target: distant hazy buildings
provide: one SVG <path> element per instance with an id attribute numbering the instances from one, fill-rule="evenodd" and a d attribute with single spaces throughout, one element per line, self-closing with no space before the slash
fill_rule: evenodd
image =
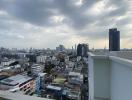
<path id="1" fill-rule="evenodd" d="M 87 55 L 88 49 L 88 45 L 86 44 L 78 44 L 77 49 L 77 56 L 81 56 L 86 57 Z"/>
<path id="2" fill-rule="evenodd" d="M 65 47 L 62 45 L 58 45 L 60 46 L 56 47 L 56 51 L 59 52 L 65 51 Z"/>
<path id="3" fill-rule="evenodd" d="M 109 29 L 109 51 L 120 51 L 120 31 L 117 30 L 117 28 L 112 28 L 114 29 Z"/>

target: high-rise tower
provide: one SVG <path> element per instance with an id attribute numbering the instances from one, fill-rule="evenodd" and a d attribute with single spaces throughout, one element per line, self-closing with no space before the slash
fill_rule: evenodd
<path id="1" fill-rule="evenodd" d="M 117 28 L 111 28 L 113 29 L 109 29 L 109 51 L 120 51 L 120 31 L 117 30 Z"/>

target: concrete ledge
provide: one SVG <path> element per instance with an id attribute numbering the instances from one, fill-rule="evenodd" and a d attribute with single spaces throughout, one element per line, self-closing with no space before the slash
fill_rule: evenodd
<path id="1" fill-rule="evenodd" d="M 34 96 L 30 96 L 17 93 L 12 93 L 8 91 L 0 91 L 0 97 L 11 100 L 54 100 L 52 99 L 42 98 Z"/>
<path id="2" fill-rule="evenodd" d="M 90 56 L 95 59 L 106 59 L 110 58 L 106 55 L 96 55 L 90 52 L 88 53 L 89 55 Z"/>
<path id="3" fill-rule="evenodd" d="M 89 52 L 89 56 L 90 56 L 94 59 L 109 59 L 113 61 L 118 62 L 118 63 L 126 65 L 132 67 L 132 61 L 132 60 L 127 59 L 114 56 L 104 55 L 94 55 L 93 53 Z M 130 66 L 130 65 L 131 65 L 131 66 Z"/>
<path id="4" fill-rule="evenodd" d="M 109 56 L 109 59 L 113 61 L 118 62 L 118 63 L 126 65 L 132 68 L 132 60 L 130 60 L 118 57 L 113 56 Z"/>
<path id="5" fill-rule="evenodd" d="M 107 98 L 96 97 L 95 98 L 94 100 L 111 100 Z"/>

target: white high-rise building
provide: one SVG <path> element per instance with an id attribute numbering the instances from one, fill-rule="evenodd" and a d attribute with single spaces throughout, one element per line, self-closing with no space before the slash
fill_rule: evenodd
<path id="1" fill-rule="evenodd" d="M 41 55 L 39 57 L 38 55 L 36 59 L 37 63 L 45 63 L 47 58 L 47 56 Z"/>
<path id="2" fill-rule="evenodd" d="M 36 76 L 38 76 L 38 74 L 43 72 L 44 68 L 44 66 L 39 64 L 35 64 L 31 66 L 31 73 Z"/>
<path id="3" fill-rule="evenodd" d="M 12 63 L 16 61 L 13 59 L 4 58 L 1 62 L 1 66 L 8 66 Z"/>

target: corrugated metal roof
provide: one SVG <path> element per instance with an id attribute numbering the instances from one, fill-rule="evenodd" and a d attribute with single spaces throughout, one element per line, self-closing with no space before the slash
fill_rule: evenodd
<path id="1" fill-rule="evenodd" d="M 18 74 L 20 75 L 12 76 L 1 81 L 3 83 L 5 83 L 11 85 L 21 84 L 33 78 L 26 76 L 22 75 Z"/>

